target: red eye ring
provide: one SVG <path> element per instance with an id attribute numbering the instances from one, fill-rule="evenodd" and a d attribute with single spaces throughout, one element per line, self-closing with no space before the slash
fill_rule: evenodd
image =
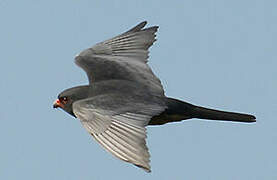
<path id="1" fill-rule="evenodd" d="M 68 98 L 66 97 L 63 97 L 59 98 L 59 99 L 62 104 L 66 104 L 68 102 Z"/>

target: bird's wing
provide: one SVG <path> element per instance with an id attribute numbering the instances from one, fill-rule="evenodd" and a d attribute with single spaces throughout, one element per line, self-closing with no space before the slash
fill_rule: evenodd
<path id="1" fill-rule="evenodd" d="M 96 81 L 111 80 L 115 79 L 120 80 L 128 80 L 146 85 L 148 90 L 157 94 L 164 94 L 163 88 L 159 79 L 155 76 L 150 68 L 147 64 L 147 61 L 149 52 L 149 48 L 155 40 L 155 33 L 157 32 L 158 26 L 148 27 L 150 28 L 144 28 L 147 22 L 143 22 L 126 32 L 113 38 L 97 44 L 94 46 L 83 51 L 75 57 L 75 63 L 83 69 L 84 69 L 88 76 L 89 82 L 91 84 Z"/>
<path id="2" fill-rule="evenodd" d="M 151 100 L 152 103 L 146 102 L 145 98 L 139 98 L 133 97 L 123 94 L 107 94 L 105 95 L 100 95 L 73 103 L 73 111 L 87 131 L 94 137 L 96 141 L 102 145 L 106 150 L 118 158 L 124 161 L 129 162 L 150 172 L 150 157 L 146 143 L 146 129 L 145 127 L 153 116 L 161 113 L 166 108 L 158 101 L 154 102 Z"/>

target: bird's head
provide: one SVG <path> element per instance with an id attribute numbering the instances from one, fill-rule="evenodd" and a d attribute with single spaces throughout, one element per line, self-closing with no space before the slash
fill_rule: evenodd
<path id="1" fill-rule="evenodd" d="M 58 99 L 55 100 L 53 106 L 53 108 L 60 108 L 62 109 L 73 116 L 76 117 L 73 112 L 73 110 L 72 106 L 74 102 L 80 100 L 84 99 L 88 97 L 88 91 L 89 87 L 87 86 L 77 86 L 79 87 L 75 87 L 68 89 L 65 90 L 58 95 Z"/>

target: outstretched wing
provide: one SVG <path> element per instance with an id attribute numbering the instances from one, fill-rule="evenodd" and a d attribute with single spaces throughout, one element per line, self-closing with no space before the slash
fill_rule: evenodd
<path id="1" fill-rule="evenodd" d="M 145 98 L 132 97 L 124 94 L 109 94 L 105 95 L 100 95 L 73 103 L 73 112 L 78 117 L 85 128 L 95 139 L 99 143 L 109 152 L 118 158 L 124 161 L 129 162 L 150 172 L 150 157 L 146 143 L 146 129 L 145 127 L 153 116 L 161 113 L 165 108 L 159 99 L 150 102 L 146 102 Z"/>
<path id="2" fill-rule="evenodd" d="M 155 38 L 158 27 L 156 26 L 145 28 L 146 22 L 143 22 L 126 32 L 120 35 L 113 38 L 97 44 L 96 45 L 81 52 L 75 59 L 76 64 L 86 71 L 90 84 L 97 81 L 110 80 L 116 79 L 119 80 L 128 80 L 146 85 L 147 89 L 151 92 L 153 92 L 156 94 L 163 95 L 164 93 L 163 88 L 159 79 L 155 76 L 150 68 L 147 64 L 147 61 L 149 52 L 149 48 L 153 43 L 156 39 Z"/>

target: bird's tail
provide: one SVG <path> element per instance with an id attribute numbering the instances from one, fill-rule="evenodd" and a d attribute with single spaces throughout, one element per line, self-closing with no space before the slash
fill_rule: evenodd
<path id="1" fill-rule="evenodd" d="M 192 108 L 191 115 L 194 118 L 204 119 L 215 120 L 229 121 L 244 122 L 248 123 L 255 122 L 256 122 L 255 117 L 256 116 L 246 114 L 231 112 L 222 111 L 205 108 L 203 107 L 195 106 Z"/>
<path id="2" fill-rule="evenodd" d="M 177 122 L 188 119 L 194 118 L 212 120 L 226 121 L 245 122 L 247 123 L 256 122 L 256 118 L 252 115 L 239 113 L 222 111 L 211 109 L 193 105 L 194 104 L 187 103 L 183 101 L 171 98 L 166 98 L 166 103 L 167 107 L 164 112 L 156 116 L 152 117 L 148 125 L 160 125 L 172 122 Z"/>

